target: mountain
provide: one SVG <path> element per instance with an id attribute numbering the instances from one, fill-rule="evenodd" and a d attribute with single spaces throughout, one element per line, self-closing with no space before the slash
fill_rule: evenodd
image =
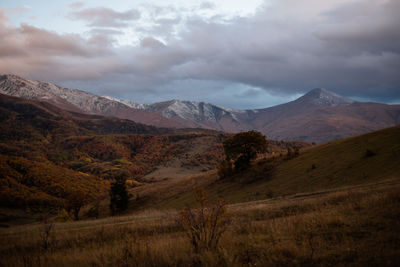
<path id="1" fill-rule="evenodd" d="M 150 104 L 142 104 L 127 100 L 119 99 L 108 96 L 101 97 L 83 91 L 65 88 L 49 83 L 26 80 L 14 75 L 1 75 L 0 80 L 0 93 L 31 99 L 36 99 L 54 104 L 67 110 L 84 113 L 112 116 L 159 127 L 182 128 L 201 128 L 235 132 L 254 130 L 260 131 L 270 139 L 281 140 L 294 140 L 321 143 L 356 135 L 400 124 L 400 105 L 389 105 L 377 103 L 367 103 L 357 102 L 321 88 L 314 89 L 294 101 L 268 108 L 251 110 L 236 110 L 215 105 L 210 103 L 174 100 Z"/>
<path id="2" fill-rule="evenodd" d="M 248 110 L 238 110 L 221 107 L 210 103 L 174 100 L 148 105 L 144 105 L 113 98 L 132 107 L 149 111 L 191 127 L 199 127 L 215 129 L 231 132 L 239 132 L 253 129 L 263 132 L 269 139 L 280 140 L 293 140 L 320 143 L 357 135 L 400 124 L 400 105 L 389 105 L 377 103 L 362 103 L 344 97 L 322 88 L 316 88 L 299 98 L 291 102 L 264 109 Z"/>
<path id="3" fill-rule="evenodd" d="M 106 96 L 106 98 L 125 104 L 133 108 L 143 110 L 157 114 L 163 117 L 177 122 L 188 127 L 195 127 L 208 128 L 227 131 L 240 131 L 247 130 L 249 127 L 242 127 L 241 124 L 236 115 L 237 114 L 245 113 L 246 111 L 232 109 L 215 105 L 210 103 L 191 101 L 187 101 L 173 100 L 151 104 L 139 104 L 135 102 L 114 98 Z"/>
<path id="4" fill-rule="evenodd" d="M 355 101 L 344 97 L 334 93 L 326 89 L 322 88 L 317 88 L 310 91 L 306 94 L 295 101 L 296 104 L 306 106 L 310 105 L 319 106 L 342 106 L 349 105 L 355 103 Z"/>
<path id="5" fill-rule="evenodd" d="M 128 119 L 137 122 L 162 127 L 175 127 L 184 128 L 185 126 L 151 112 L 147 112 L 141 109 L 134 109 L 118 101 L 108 98 L 97 96 L 84 91 L 73 89 L 64 88 L 51 83 L 37 81 L 27 80 L 15 75 L 0 75 L 0 93 L 8 95 L 47 102 L 67 110 L 83 113 L 113 116 L 124 119 Z"/>
<path id="6" fill-rule="evenodd" d="M 171 134 L 179 132 L 193 132 L 193 130 L 187 129 L 176 130 L 167 128 L 159 128 L 138 123 L 130 120 L 126 120 L 113 117 L 78 113 L 71 111 L 65 110 L 47 102 L 34 100 L 29 100 L 0 94 L 0 140 L 4 141 L 17 139 L 31 139 L 40 140 L 47 139 L 50 141 L 59 136 L 63 138 L 70 135 L 118 134 L 153 134 L 158 135 L 167 134 Z"/>
<path id="7" fill-rule="evenodd" d="M 300 98 L 288 103 L 247 113 L 245 117 L 238 117 L 243 121 L 247 121 L 251 127 L 265 133 L 270 139 L 294 140 L 321 143 L 337 139 L 353 136 L 388 127 L 400 124 L 400 105 L 389 105 L 377 103 L 369 103 L 357 102 L 352 100 L 338 95 L 325 89 L 314 89 Z"/>

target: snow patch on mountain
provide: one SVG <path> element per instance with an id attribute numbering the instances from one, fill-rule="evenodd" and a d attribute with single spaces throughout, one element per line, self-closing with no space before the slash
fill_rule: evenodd
<path id="1" fill-rule="evenodd" d="M 103 96 L 103 98 L 105 98 L 109 100 L 118 102 L 128 106 L 132 108 L 137 109 L 146 110 L 147 106 L 150 106 L 146 104 L 142 104 L 129 100 L 121 99 L 109 96 Z"/>
<path id="2" fill-rule="evenodd" d="M 320 106 L 330 106 L 349 105 L 355 102 L 354 100 L 341 96 L 326 89 L 322 88 L 317 88 L 312 90 L 297 100 Z"/>
<path id="3" fill-rule="evenodd" d="M 241 113 L 244 111 L 235 110 L 203 102 L 173 100 L 170 105 L 163 110 L 162 113 L 163 116 L 169 118 L 176 116 L 186 120 L 192 120 L 198 122 L 205 121 L 209 121 L 218 122 L 222 117 L 226 116 L 230 116 L 232 119 L 237 120 L 235 113 Z"/>

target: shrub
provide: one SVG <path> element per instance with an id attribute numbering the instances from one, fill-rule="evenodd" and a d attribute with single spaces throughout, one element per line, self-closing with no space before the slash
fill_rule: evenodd
<path id="1" fill-rule="evenodd" d="M 225 179 L 232 175 L 233 171 L 232 166 L 232 164 L 226 160 L 222 161 L 218 168 L 218 170 L 217 172 L 220 179 Z"/>
<path id="2" fill-rule="evenodd" d="M 181 210 L 179 214 L 178 222 L 184 229 L 196 253 L 206 251 L 215 250 L 217 247 L 221 236 L 227 229 L 230 220 L 227 214 L 225 203 L 221 200 L 220 200 L 213 204 L 208 203 L 204 190 L 197 188 L 195 191 L 195 197 L 200 206 L 198 209 L 191 209 L 190 207 L 186 207 Z"/>
<path id="3" fill-rule="evenodd" d="M 54 222 L 53 221 L 49 221 L 48 216 L 48 214 L 44 214 L 44 215 L 41 219 L 43 226 L 43 227 L 39 234 L 40 240 L 40 244 L 42 249 L 46 251 L 51 248 L 51 244 L 52 246 L 54 236 L 53 235 Z"/>
<path id="4" fill-rule="evenodd" d="M 231 158 L 235 163 L 235 170 L 240 170 L 247 169 L 250 165 L 251 160 L 255 159 L 258 153 L 265 153 L 267 150 L 267 142 L 265 136 L 259 132 L 255 131 L 249 131 L 237 134 L 223 142 L 223 146 L 225 153 L 227 162 L 230 162 Z"/>
<path id="5" fill-rule="evenodd" d="M 79 213 L 82 207 L 89 202 L 89 196 L 85 192 L 77 190 L 78 191 L 73 191 L 68 194 L 66 201 L 66 209 L 67 211 L 72 213 L 74 220 L 79 220 Z"/>
<path id="6" fill-rule="evenodd" d="M 316 164 L 312 164 L 311 169 L 316 169 Z"/>
<path id="7" fill-rule="evenodd" d="M 373 151 L 369 149 L 366 149 L 365 156 L 366 157 L 371 157 L 376 155 L 377 154 Z"/>
<path id="8" fill-rule="evenodd" d="M 288 147 L 287 150 L 286 159 L 288 160 L 296 157 L 300 155 L 300 151 L 298 147 L 296 147 L 293 149 L 290 147 Z"/>
<path id="9" fill-rule="evenodd" d="M 96 201 L 92 207 L 87 211 L 86 215 L 90 218 L 97 218 L 95 219 L 99 218 L 100 201 Z"/>
<path id="10" fill-rule="evenodd" d="M 110 193 L 110 209 L 112 214 L 115 214 L 116 212 L 120 212 L 126 209 L 128 205 L 129 197 L 126 187 L 126 179 L 120 177 L 115 179 L 115 181 L 111 184 Z"/>
<path id="11" fill-rule="evenodd" d="M 71 219 L 68 213 L 65 209 L 61 209 L 61 211 L 60 209 L 57 216 L 57 220 L 60 222 L 66 222 L 71 220 Z"/>

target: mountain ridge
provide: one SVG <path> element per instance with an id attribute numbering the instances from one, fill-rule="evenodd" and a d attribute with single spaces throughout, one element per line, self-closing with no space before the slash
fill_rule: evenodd
<path id="1" fill-rule="evenodd" d="M 178 128 L 202 128 L 230 132 L 238 132 L 252 130 L 256 130 L 261 132 L 271 139 L 280 140 L 294 140 L 321 143 L 364 133 L 400 124 L 400 105 L 393 105 L 358 102 L 342 96 L 323 88 L 315 88 L 304 95 L 293 101 L 275 106 L 261 109 L 238 110 L 224 107 L 205 102 L 172 100 L 150 104 L 142 104 L 132 101 L 106 96 L 99 96 L 79 90 L 63 88 L 54 84 L 37 81 L 26 80 L 16 75 L 0 75 L 0 93 L 31 99 L 36 99 L 49 102 L 68 110 L 85 113 L 112 116 L 159 127 Z"/>

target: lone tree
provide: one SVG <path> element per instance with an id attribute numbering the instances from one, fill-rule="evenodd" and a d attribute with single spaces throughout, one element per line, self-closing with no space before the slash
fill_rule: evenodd
<path id="1" fill-rule="evenodd" d="M 84 192 L 80 190 L 76 190 L 69 193 L 66 200 L 66 210 L 73 215 L 74 219 L 75 220 L 79 220 L 79 213 L 82 207 L 87 204 L 90 200 L 90 199 L 89 195 Z"/>
<path id="2" fill-rule="evenodd" d="M 225 165 L 227 163 L 230 165 L 231 160 L 234 160 L 235 170 L 242 170 L 247 169 L 250 165 L 251 160 L 256 158 L 258 153 L 265 153 L 267 149 L 267 142 L 265 136 L 259 132 L 255 131 L 250 131 L 237 134 L 223 142 L 223 145 L 226 157 Z"/>
<path id="3" fill-rule="evenodd" d="M 115 214 L 116 212 L 120 212 L 126 209 L 128 205 L 129 195 L 126 189 L 126 179 L 121 177 L 119 177 L 115 179 L 115 181 L 111 184 L 110 191 L 110 209 L 112 214 Z"/>

